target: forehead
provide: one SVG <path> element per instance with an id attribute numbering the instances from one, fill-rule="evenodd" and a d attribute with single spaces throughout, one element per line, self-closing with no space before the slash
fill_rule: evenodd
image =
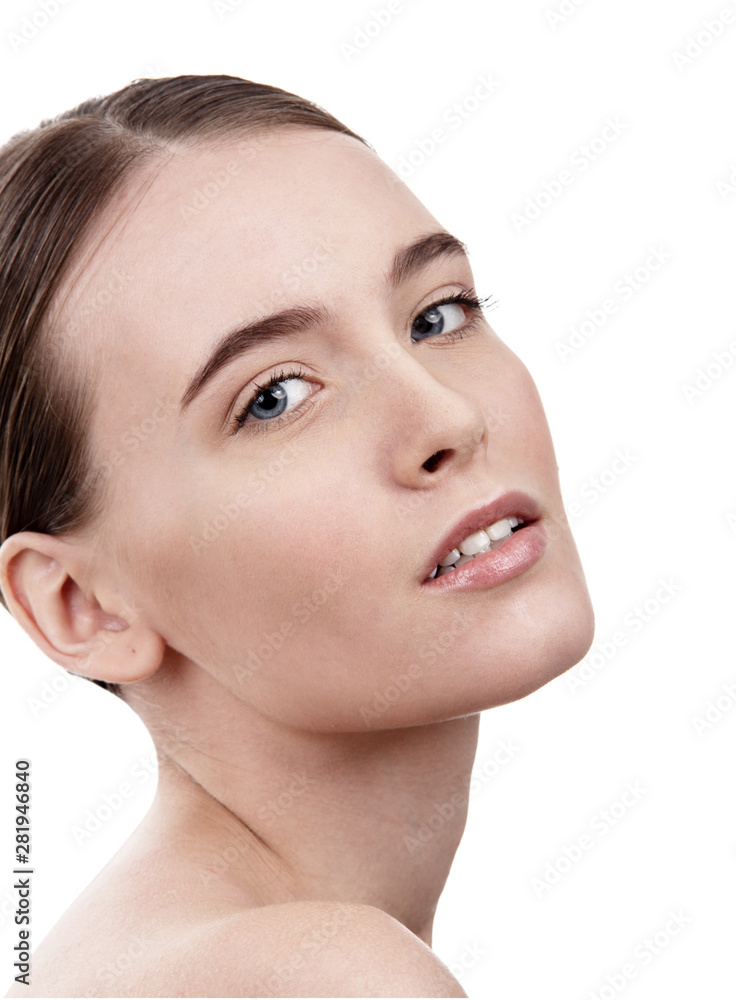
<path id="1" fill-rule="evenodd" d="M 268 141 L 237 142 L 216 148 L 178 149 L 167 157 L 150 161 L 135 175 L 101 219 L 97 237 L 72 279 L 62 307 L 61 326 L 75 330 L 66 364 L 77 364 L 94 385 L 95 407 L 90 444 L 126 504 L 134 467 L 151 485 L 176 476 L 182 448 L 188 450 L 199 425 L 174 421 L 187 382 L 227 331 L 275 311 L 302 304 L 323 305 L 354 323 L 361 309 L 379 304 L 395 248 L 443 227 L 376 154 L 356 139 L 331 132 L 299 129 L 268 136 Z M 115 468 L 119 454 L 125 455 L 125 465 Z M 263 367 L 275 361 L 263 354 Z M 174 430 L 180 446 L 171 447 Z M 240 379 L 236 365 L 231 379 Z"/>
<path id="2" fill-rule="evenodd" d="M 101 391 L 112 376 L 118 386 L 124 378 L 157 394 L 176 395 L 223 330 L 288 305 L 326 298 L 337 308 L 383 281 L 394 247 L 440 225 L 408 189 L 371 150 L 354 138 L 326 131 L 294 129 L 264 136 L 233 140 L 213 148 L 179 148 L 166 157 L 147 162 L 130 181 L 100 220 L 98 231 L 69 284 L 60 313 L 60 328 L 74 331 L 75 352 L 84 353 Z"/>

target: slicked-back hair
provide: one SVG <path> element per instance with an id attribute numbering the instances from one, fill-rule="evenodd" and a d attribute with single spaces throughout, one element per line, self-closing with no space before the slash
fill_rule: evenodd
<path id="1" fill-rule="evenodd" d="M 102 213 L 129 178 L 147 162 L 179 145 L 202 146 L 233 136 L 249 137 L 292 128 L 322 129 L 342 133 L 369 144 L 318 105 L 279 88 L 225 75 L 221 76 L 185 76 L 138 80 L 107 96 L 95 98 L 13 137 L 0 150 L 0 542 L 23 529 L 57 536 L 89 529 L 104 512 L 104 477 L 91 452 L 89 438 L 94 399 L 89 380 L 54 363 L 71 341 L 76 324 L 73 317 L 64 330 L 54 324 L 53 313 L 65 280 Z M 91 678 L 106 689 L 120 695 L 120 686 Z"/>

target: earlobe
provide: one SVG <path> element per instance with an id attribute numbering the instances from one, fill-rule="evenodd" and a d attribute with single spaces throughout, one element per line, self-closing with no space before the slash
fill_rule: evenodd
<path id="1" fill-rule="evenodd" d="M 93 591 L 94 582 L 82 579 L 81 567 L 90 568 L 91 562 L 84 543 L 68 542 L 56 536 L 28 531 L 9 536 L 0 548 L 0 586 L 11 613 L 43 652 L 59 665 L 77 674 L 114 683 L 128 683 L 151 676 L 162 663 L 166 640 L 142 621 L 140 609 L 121 597 L 105 598 L 103 607 Z"/>

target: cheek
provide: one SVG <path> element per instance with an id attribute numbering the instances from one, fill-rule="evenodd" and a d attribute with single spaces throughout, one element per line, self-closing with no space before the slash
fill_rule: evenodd
<path id="1" fill-rule="evenodd" d="M 163 637 L 235 695 L 273 719 L 307 729 L 352 731 L 422 723 L 474 712 L 524 695 L 575 662 L 575 654 L 585 641 L 587 598 L 574 544 L 565 537 L 550 551 L 549 570 L 524 587 L 431 604 L 413 582 L 414 565 L 384 550 L 381 525 L 390 525 L 394 538 L 396 513 L 387 498 L 384 510 L 366 500 L 366 490 L 377 485 L 358 475 L 346 479 L 344 470 L 355 466 L 354 449 L 332 450 L 321 458 L 310 451 L 278 468 L 265 466 L 255 480 L 243 474 L 240 459 L 180 491 L 180 505 L 163 505 L 136 541 L 149 569 L 146 590 Z M 555 457 L 542 404 L 530 374 L 518 358 L 500 343 L 488 392 L 479 398 L 491 433 L 483 480 L 518 486 L 561 507 Z"/>
<path id="2" fill-rule="evenodd" d="M 260 486 L 250 482 L 249 503 L 238 505 L 235 468 L 209 478 L 198 493 L 190 493 L 169 518 L 150 513 L 145 536 L 137 535 L 138 563 L 131 547 L 127 556 L 138 569 L 137 583 L 144 584 L 140 567 L 145 565 L 145 600 L 156 626 L 171 647 L 267 717 L 300 727 L 327 730 L 339 725 L 355 730 L 365 728 L 360 708 L 371 706 L 377 688 L 382 689 L 416 657 L 423 630 L 411 621 L 405 564 L 391 573 L 391 564 L 382 558 L 381 513 L 365 501 L 366 483 L 358 475 L 347 481 L 343 471 L 355 463 L 354 449 L 348 454 L 303 457 Z"/>
<path id="3" fill-rule="evenodd" d="M 337 668 L 325 679 L 323 661 L 339 659 L 343 669 L 351 651 L 363 641 L 363 630 L 380 624 L 380 608 L 375 599 L 375 581 L 365 580 L 365 569 L 375 551 L 375 534 L 364 515 L 364 489 L 355 481 L 347 485 L 342 471 L 354 461 L 354 454 L 337 457 L 333 453 L 321 462 L 311 454 L 243 477 L 241 465 L 204 477 L 200 489 L 190 487 L 168 519 L 149 509 L 145 531 L 136 534 L 136 550 L 127 547 L 126 559 L 151 611 L 153 622 L 172 648 L 200 666 L 231 691 L 274 717 L 305 714 L 305 698 L 321 684 L 345 693 L 345 677 Z"/>

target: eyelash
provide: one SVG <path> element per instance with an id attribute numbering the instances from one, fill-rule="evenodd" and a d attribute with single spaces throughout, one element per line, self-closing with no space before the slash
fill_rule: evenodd
<path id="1" fill-rule="evenodd" d="M 492 296 L 480 297 L 464 288 L 462 291 L 442 298 L 424 307 L 412 320 L 412 325 L 418 317 L 436 307 L 449 304 L 458 304 L 466 306 L 472 314 L 461 328 L 435 337 L 422 338 L 430 340 L 446 338 L 450 342 L 461 339 L 475 330 L 482 315 L 482 310 L 491 300 Z M 247 421 L 249 409 L 259 396 L 277 385 L 290 379 L 301 379 L 305 373 L 301 367 L 297 370 L 281 370 L 262 385 L 256 382 L 253 393 L 241 411 L 234 417 L 232 434 L 237 434 L 246 423 L 257 425 L 256 432 L 268 431 L 287 423 L 293 418 L 288 414 L 271 420 Z M 310 404 L 309 397 L 294 411 L 300 415 Z"/>

